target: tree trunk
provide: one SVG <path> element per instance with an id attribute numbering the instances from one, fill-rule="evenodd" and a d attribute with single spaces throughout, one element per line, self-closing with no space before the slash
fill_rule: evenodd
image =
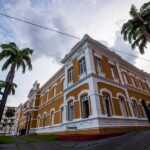
<path id="1" fill-rule="evenodd" d="M 14 62 L 11 66 L 11 67 L 6 79 L 6 86 L 4 91 L 4 95 L 3 95 L 0 107 L 0 122 L 3 114 L 3 113 L 6 102 L 9 94 L 10 94 L 12 86 L 13 81 L 15 74 L 16 62 Z"/>

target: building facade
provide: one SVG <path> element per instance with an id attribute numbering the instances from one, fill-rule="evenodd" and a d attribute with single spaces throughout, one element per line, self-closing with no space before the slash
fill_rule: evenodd
<path id="1" fill-rule="evenodd" d="M 105 46 L 87 35 L 85 35 L 82 40 L 75 45 L 71 50 L 70 53 L 65 56 L 61 62 L 64 64 L 62 68 L 41 87 L 39 83 L 35 82 L 32 89 L 29 91 L 28 99 L 20 108 L 20 114 L 16 131 L 25 128 L 27 133 L 50 134 L 90 134 L 119 133 L 133 131 L 139 129 L 146 129 L 150 128 L 150 124 L 148 119 L 150 108 L 150 75 L 142 71 L 130 64 L 115 53 L 111 51 Z"/>
<path id="2" fill-rule="evenodd" d="M 6 133 L 10 133 L 8 132 L 12 133 L 14 130 L 15 125 L 14 124 L 15 120 L 15 116 L 14 116 L 10 118 L 7 117 L 6 114 L 8 108 L 11 108 L 15 110 L 16 112 L 17 108 L 15 107 L 14 107 L 5 106 L 1 121 L 0 126 L 1 133 L 4 133 L 4 129 Z"/>

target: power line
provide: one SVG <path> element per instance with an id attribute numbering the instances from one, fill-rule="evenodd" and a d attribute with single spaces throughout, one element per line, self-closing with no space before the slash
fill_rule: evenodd
<path id="1" fill-rule="evenodd" d="M 4 14 L 0 12 L 1 17 L 2 16 L 6 16 L 5 17 L 9 18 L 22 22 L 35 26 L 41 28 L 55 32 L 68 36 L 73 38 L 80 39 L 82 38 L 80 38 L 70 34 L 66 33 L 53 29 L 43 26 L 37 24 L 24 20 L 22 20 L 22 19 L 11 16 L 10 16 L 6 14 Z"/>
<path id="2" fill-rule="evenodd" d="M 139 57 L 135 55 L 123 52 L 124 51 L 117 50 L 113 48 L 108 48 L 113 51 L 114 51 L 128 55 L 132 57 L 138 58 L 146 61 L 150 61 L 150 60 L 140 57 Z"/>
<path id="3" fill-rule="evenodd" d="M 40 25 L 27 21 L 19 18 L 8 15 L 0 12 L 0 15 L 8 18 L 16 20 L 21 22 L 35 26 L 39 28 L 46 29 L 44 30 L 49 30 L 53 32 L 57 32 L 56 33 L 64 35 L 75 39 L 81 40 L 81 38 L 67 33 L 60 31 L 50 28 Z M 128 55 L 132 57 L 138 58 L 142 60 L 149 61 L 150 63 L 150 60 L 139 57 L 135 55 L 130 54 L 122 51 L 110 48 L 107 49 L 109 49 L 113 51 L 114 51 Z"/>

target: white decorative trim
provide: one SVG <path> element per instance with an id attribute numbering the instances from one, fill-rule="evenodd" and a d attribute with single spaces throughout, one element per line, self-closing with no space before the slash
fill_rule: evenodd
<path id="1" fill-rule="evenodd" d="M 115 62 L 111 60 L 110 59 L 108 63 L 114 66 L 115 66 Z"/>
<path id="2" fill-rule="evenodd" d="M 116 94 L 117 96 L 118 99 L 120 95 L 121 96 L 122 96 L 126 102 L 127 99 L 125 95 L 119 92 L 119 93 Z"/>
<path id="3" fill-rule="evenodd" d="M 83 57 L 85 57 L 85 53 L 83 51 L 78 57 L 77 59 L 78 61 Z"/>
<path id="4" fill-rule="evenodd" d="M 85 71 L 84 73 L 80 74 L 79 77 L 80 79 L 84 78 L 87 74 Z"/>
<path id="5" fill-rule="evenodd" d="M 82 90 L 78 95 L 78 100 L 80 100 L 80 96 L 83 94 L 87 94 L 89 97 L 89 90 Z"/>
<path id="6" fill-rule="evenodd" d="M 71 97 L 68 97 L 66 101 L 67 101 L 67 103 L 71 100 L 73 100 L 73 103 L 75 101 L 75 97 L 73 96 L 69 96 Z"/>
<path id="7" fill-rule="evenodd" d="M 95 52 L 94 51 L 94 56 L 98 57 L 98 58 L 102 59 L 102 56 L 98 54 Z"/>
<path id="8" fill-rule="evenodd" d="M 101 88 L 103 89 L 99 89 L 101 95 L 103 95 L 103 92 L 105 92 L 109 93 L 111 98 L 113 97 L 112 94 L 112 92 L 106 88 Z"/>
<path id="9" fill-rule="evenodd" d="M 52 85 L 52 89 L 57 86 L 57 83 L 56 83 Z"/>

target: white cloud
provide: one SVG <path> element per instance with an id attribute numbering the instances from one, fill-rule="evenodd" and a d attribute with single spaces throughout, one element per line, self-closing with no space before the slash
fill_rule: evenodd
<path id="1" fill-rule="evenodd" d="M 129 19 L 129 10 L 132 3 L 136 4 L 138 7 L 142 4 L 148 0 L 112 0 L 92 0 L 85 0 L 87 1 L 75 0 L 70 2 L 70 0 L 47 0 L 43 1 L 39 0 L 20 0 L 8 1 L 2 0 L 0 3 L 0 11 L 15 17 L 30 21 L 37 24 L 41 25 L 81 37 L 86 33 L 87 33 L 93 38 L 99 41 L 106 41 L 107 46 L 114 46 L 119 49 L 128 51 L 129 46 L 123 42 L 120 35 L 118 35 L 118 32 L 123 23 Z M 39 80 L 42 84 L 49 79 L 48 78 L 54 74 L 60 66 L 59 62 L 64 55 L 71 49 L 78 40 L 71 38 L 43 29 L 37 28 L 33 26 L 0 16 L 0 43 L 4 43 L 14 41 L 21 47 L 29 47 L 35 50 L 33 57 L 33 72 L 28 72 L 23 76 L 20 71 L 16 74 L 15 81 L 18 85 L 17 91 L 15 96 L 10 96 L 7 105 L 13 105 L 17 106 L 20 102 L 24 102 L 31 87 L 34 81 Z M 131 62 L 136 64 L 139 68 L 141 63 L 137 58 L 135 62 L 128 57 L 126 59 Z M 147 62 L 143 62 L 143 66 L 142 67 L 145 71 L 149 71 L 148 64 Z M 6 72 L 1 74 L 1 79 L 6 79 Z M 141 57 L 147 57 L 150 53 L 149 51 L 147 54 Z M 121 47 L 123 43 L 125 47 Z M 0 66 L 3 64 L 0 62 Z"/>
<path id="2" fill-rule="evenodd" d="M 62 66 L 59 64 L 51 58 L 50 57 L 42 56 L 37 59 L 33 61 L 33 70 L 31 71 L 27 71 L 26 74 L 22 74 L 21 69 L 17 72 L 15 77 L 14 84 L 15 82 L 18 86 L 16 90 L 16 95 L 14 96 L 9 96 L 7 103 L 7 105 L 11 105 L 10 106 L 14 105 L 16 106 L 22 102 L 22 103 L 26 101 L 27 99 L 27 94 L 28 94 L 30 89 L 32 88 L 33 84 L 36 80 L 42 85 L 55 73 Z"/>

